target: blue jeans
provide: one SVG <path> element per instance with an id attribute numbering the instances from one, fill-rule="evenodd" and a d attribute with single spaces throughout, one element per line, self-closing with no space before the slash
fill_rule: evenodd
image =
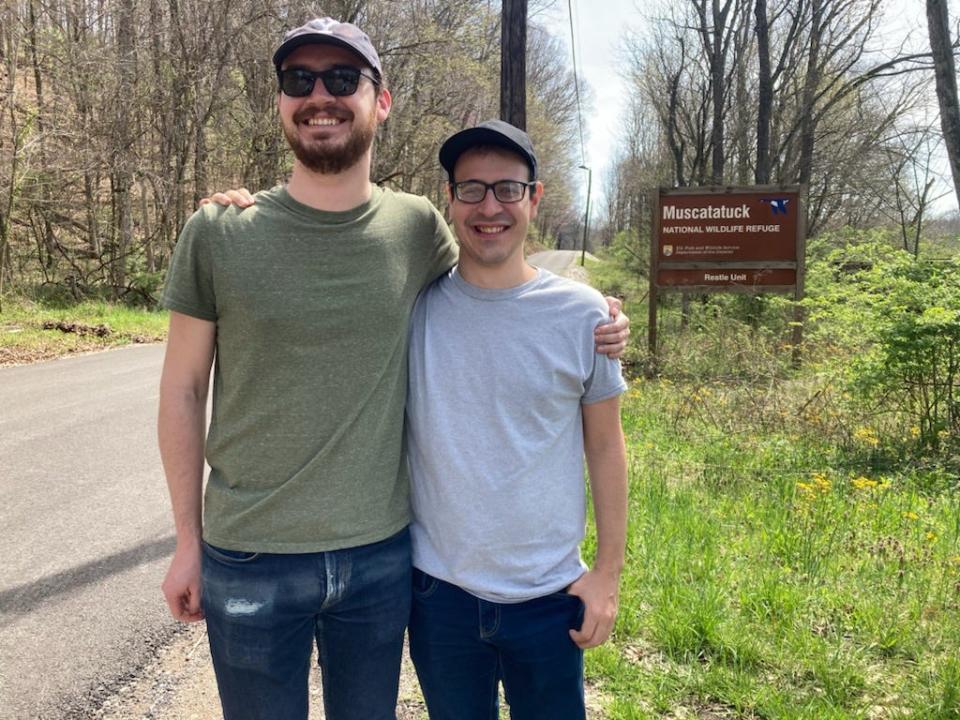
<path id="1" fill-rule="evenodd" d="M 583 653 L 570 639 L 568 631 L 581 626 L 583 615 L 582 602 L 575 596 L 560 592 L 517 604 L 501 604 L 482 600 L 451 584 L 414 569 L 413 604 L 409 630 L 410 650 L 431 720 L 495 720 L 498 716 L 498 681 L 502 681 L 512 720 L 583 720 L 585 713 L 583 686 Z"/>
<path id="2" fill-rule="evenodd" d="M 305 720 L 308 716 L 308 680 L 312 642 L 317 642 L 326 720 L 395 720 L 403 637 L 410 610 L 411 557 L 409 533 L 406 529 L 386 540 L 366 546 L 309 554 L 268 554 L 228 551 L 204 544 L 202 563 L 203 602 L 211 651 L 225 720 Z"/>

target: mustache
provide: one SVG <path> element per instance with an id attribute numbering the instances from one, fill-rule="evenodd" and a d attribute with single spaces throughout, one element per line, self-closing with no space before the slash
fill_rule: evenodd
<path id="1" fill-rule="evenodd" d="M 353 119 L 353 113 L 345 109 L 329 106 L 307 105 L 295 111 L 293 118 L 294 122 L 298 124 L 307 120 L 313 116 L 319 111 L 323 111 L 328 115 L 338 119 L 348 121 Z"/>

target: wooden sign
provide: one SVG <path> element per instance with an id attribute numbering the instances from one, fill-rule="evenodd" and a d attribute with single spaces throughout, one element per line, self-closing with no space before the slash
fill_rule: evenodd
<path id="1" fill-rule="evenodd" d="M 803 211 L 801 186 L 704 187 L 671 189 L 662 188 L 654 192 L 651 247 L 649 345 L 654 355 L 656 347 L 656 308 L 658 291 L 718 292 L 769 292 L 792 293 L 796 299 L 802 298 L 805 246 L 805 216 Z"/>

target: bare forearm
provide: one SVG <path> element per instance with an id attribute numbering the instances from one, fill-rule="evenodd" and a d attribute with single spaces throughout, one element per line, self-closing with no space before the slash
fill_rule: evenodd
<path id="1" fill-rule="evenodd" d="M 622 434 L 618 433 L 616 438 L 609 438 L 604 448 L 587 449 L 587 457 L 597 530 L 597 551 L 594 569 L 602 573 L 608 573 L 618 578 L 624 563 L 627 522 L 627 473 L 625 451 Z"/>
<path id="2" fill-rule="evenodd" d="M 204 460 L 205 416 L 206 397 L 204 392 L 179 391 L 162 389 L 158 425 L 159 446 L 171 500 L 178 543 L 198 543 L 201 535 L 202 484 Z"/>
<path id="3" fill-rule="evenodd" d="M 206 406 L 210 370 L 215 352 L 216 327 L 214 323 L 171 311 L 166 353 L 161 381 L 158 426 L 159 447 L 169 489 L 176 528 L 177 546 L 162 586 L 164 596 L 174 618 L 186 622 L 194 622 L 203 619 L 201 570 L 202 488 L 204 461 Z"/>
<path id="4" fill-rule="evenodd" d="M 620 422 L 618 397 L 583 407 L 584 446 L 590 477 L 597 531 L 597 553 L 594 566 L 570 586 L 569 592 L 580 597 L 584 604 L 584 619 L 580 630 L 571 630 L 571 639 L 581 648 L 594 647 L 606 641 L 612 631 L 617 612 L 620 574 L 624 563 L 626 536 L 627 491 L 625 450 Z"/>
<path id="5" fill-rule="evenodd" d="M 625 445 L 620 421 L 619 398 L 616 397 L 583 407 L 584 448 L 589 471 L 597 531 L 597 553 L 594 570 L 617 581 L 624 562 L 627 518 L 627 474 Z"/>

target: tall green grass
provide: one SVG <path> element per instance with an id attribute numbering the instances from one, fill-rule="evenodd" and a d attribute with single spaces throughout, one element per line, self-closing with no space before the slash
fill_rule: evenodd
<path id="1" fill-rule="evenodd" d="M 622 405 L 630 462 L 628 561 L 622 578 L 621 607 L 613 641 L 587 654 L 587 675 L 611 719 L 664 718 L 960 718 L 960 485 L 949 456 L 927 457 L 918 446 L 915 428 L 903 416 L 864 401 L 849 385 L 843 346 L 806 345 L 802 369 L 791 368 L 787 309 L 782 298 L 715 298 L 695 305 L 687 328 L 681 328 L 675 301 L 661 312 L 663 350 L 656 366 L 645 357 L 645 283 L 609 263 L 591 268 L 593 284 L 606 292 L 619 289 L 634 320 L 634 346 L 626 357 L 635 377 Z"/>
<path id="2" fill-rule="evenodd" d="M 621 610 L 613 643 L 587 655 L 588 677 L 606 699 L 609 718 L 699 717 L 836 718 L 956 718 L 960 712 L 960 501 L 955 493 L 925 494 L 923 481 L 907 469 L 877 477 L 833 468 L 828 451 L 776 434 L 737 438 L 715 435 L 694 420 L 678 420 L 674 412 L 689 387 L 635 380 L 624 402 L 624 424 L 630 451 L 630 514 L 628 559 L 622 582 Z"/>

